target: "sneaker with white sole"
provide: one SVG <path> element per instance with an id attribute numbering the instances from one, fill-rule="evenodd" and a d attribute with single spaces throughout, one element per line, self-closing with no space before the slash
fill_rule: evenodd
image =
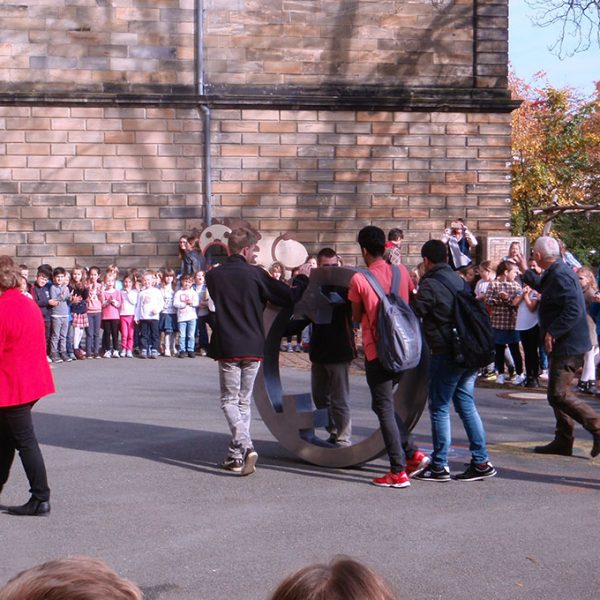
<path id="1" fill-rule="evenodd" d="M 445 482 L 451 480 L 450 473 L 448 466 L 445 466 L 440 469 L 436 468 L 432 466 L 429 466 L 421 472 L 412 477 L 414 479 L 424 481 Z"/>
<path id="2" fill-rule="evenodd" d="M 112 354 L 112 358 L 120 358 L 120 354 L 118 350 L 113 350 Z"/>
<path id="3" fill-rule="evenodd" d="M 258 458 L 258 454 L 252 446 L 245 451 L 243 462 L 243 465 L 241 471 L 241 475 L 244 476 L 249 475 L 255 472 L 255 466 Z"/>
<path id="4" fill-rule="evenodd" d="M 511 382 L 515 385 L 523 385 L 527 378 L 524 374 L 519 374 L 521 375 L 517 375 L 515 379 Z"/>
<path id="5" fill-rule="evenodd" d="M 243 465 L 244 462 L 242 458 L 236 457 L 228 457 L 220 464 L 223 469 L 237 473 L 241 473 Z"/>
<path id="6" fill-rule="evenodd" d="M 505 375 L 503 374 L 498 374 L 496 378 L 496 383 L 500 385 L 503 385 L 505 382 Z"/>
<path id="7" fill-rule="evenodd" d="M 424 470 L 431 462 L 429 457 L 422 452 L 417 450 L 413 455 L 411 459 L 407 458 L 407 462 L 406 471 L 409 478 L 413 477 Z"/>
<path id="8" fill-rule="evenodd" d="M 382 487 L 399 488 L 405 488 L 410 487 L 410 482 L 408 476 L 405 471 L 398 473 L 393 473 L 390 471 L 383 476 L 373 479 L 371 483 L 374 485 Z"/>
<path id="9" fill-rule="evenodd" d="M 490 478 L 495 476 L 498 473 L 490 461 L 480 464 L 470 463 L 467 469 L 463 473 L 455 475 L 455 479 L 461 481 L 475 481 L 482 480 L 486 478 Z"/>
<path id="10" fill-rule="evenodd" d="M 103 358 L 111 358 L 112 356 L 110 349 L 103 354 Z"/>

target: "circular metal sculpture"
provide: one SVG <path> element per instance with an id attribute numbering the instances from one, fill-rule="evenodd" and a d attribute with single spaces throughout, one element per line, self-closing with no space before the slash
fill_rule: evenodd
<path id="1" fill-rule="evenodd" d="M 279 369 L 279 354 L 281 341 L 292 314 L 291 310 L 268 307 L 264 316 L 264 326 L 266 334 L 265 357 L 255 383 L 254 397 L 257 408 L 269 431 L 290 452 L 308 463 L 329 467 L 348 467 L 370 461 L 383 453 L 385 448 L 380 429 L 375 430 L 366 438 L 348 447 L 336 447 L 315 436 L 315 429 L 326 426 L 328 420 L 327 409 L 316 410 L 313 404 L 310 393 L 286 395 L 282 387 Z M 394 392 L 395 409 L 409 430 L 413 429 L 422 414 L 427 398 L 427 385 L 429 354 L 428 346 L 423 342 L 423 352 L 418 366 L 404 373 Z M 321 292 L 321 286 L 328 285 L 347 287 L 355 270 L 344 268 L 322 268 L 312 270 L 308 287 L 294 311 L 296 317 L 308 317 L 315 323 L 328 323 L 331 316 L 331 307 Z"/>

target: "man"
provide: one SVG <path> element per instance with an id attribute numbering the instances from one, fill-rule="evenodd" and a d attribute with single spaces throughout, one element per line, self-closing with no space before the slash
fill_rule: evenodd
<path id="1" fill-rule="evenodd" d="M 448 464 L 448 453 L 451 441 L 450 416 L 449 411 L 452 402 L 462 421 L 469 441 L 472 458 L 469 467 L 461 474 L 455 476 L 456 480 L 473 481 L 493 477 L 497 473 L 488 457 L 485 432 L 474 401 L 474 387 L 478 369 L 461 367 L 454 361 L 451 344 L 454 321 L 454 293 L 465 289 L 466 283 L 448 264 L 446 244 L 439 240 L 430 240 L 424 244 L 421 250 L 425 272 L 420 281 L 414 304 L 415 311 L 423 318 L 424 334 L 430 348 L 429 407 L 432 431 L 433 451 L 430 465 L 414 478 L 427 481 L 445 482 L 451 479 Z"/>
<path id="2" fill-rule="evenodd" d="M 473 234 L 467 227 L 463 219 L 460 218 L 450 223 L 450 227 L 445 229 L 441 239 L 448 247 L 448 262 L 455 271 L 472 263 L 471 251 L 478 243 L 476 238 Z"/>
<path id="3" fill-rule="evenodd" d="M 393 373 L 384 369 L 378 358 L 376 344 L 376 328 L 379 298 L 362 273 L 356 273 L 351 279 L 348 296 L 352 306 L 352 321 L 361 323 L 367 383 L 371 393 L 373 410 L 377 415 L 390 462 L 390 471 L 383 476 L 371 480 L 374 485 L 386 487 L 403 488 L 410 486 L 409 475 L 414 474 L 427 466 L 429 459 L 414 445 L 406 427 L 395 411 L 393 393 L 393 387 L 400 379 L 403 373 Z M 385 247 L 385 234 L 379 227 L 367 226 L 359 232 L 358 241 L 365 264 L 377 279 L 386 293 L 390 292 L 392 277 L 392 268 L 383 258 Z M 399 288 L 396 292 L 407 302 L 414 285 L 404 265 L 398 265 L 401 274 Z"/>
<path id="4" fill-rule="evenodd" d="M 385 249 L 384 258 L 388 263 L 398 265 L 402 263 L 401 248 L 403 237 L 403 231 L 398 228 L 393 228 L 388 233 L 388 240 L 385 245 Z"/>
<path id="5" fill-rule="evenodd" d="M 321 291 L 329 300 L 332 305 L 332 318 L 330 324 L 313 324 L 310 342 L 311 377 L 312 397 L 317 408 L 327 408 L 329 412 L 329 442 L 341 446 L 351 445 L 351 424 L 349 402 L 349 365 L 356 355 L 350 305 L 347 301 L 347 290 L 341 287 L 323 286 Z M 317 267 L 322 268 L 338 267 L 339 261 L 337 254 L 332 248 L 324 248 L 317 254 Z"/>
<path id="6" fill-rule="evenodd" d="M 544 271 L 540 278 L 531 268 L 525 271 L 523 281 L 542 293 L 539 308 L 539 324 L 545 350 L 550 357 L 547 396 L 548 402 L 555 412 L 556 426 L 554 440 L 548 444 L 534 448 L 535 453 L 571 456 L 574 442 L 574 419 L 593 435 L 592 458 L 600 454 L 600 417 L 589 405 L 572 394 L 571 385 L 576 372 L 583 364 L 583 356 L 591 347 L 584 297 L 576 274 L 561 258 L 560 246 L 556 239 L 543 235 L 534 243 L 533 258 Z"/>
<path id="7" fill-rule="evenodd" d="M 303 265 L 292 287 L 271 277 L 265 270 L 252 264 L 255 259 L 260 234 L 249 227 L 241 227 L 231 232 L 228 239 L 229 256 L 223 264 L 206 273 L 206 285 L 215 306 L 213 334 L 210 341 L 209 355 L 219 361 L 219 372 L 221 395 L 221 404 L 232 435 L 227 457 L 222 465 L 225 469 L 245 475 L 253 474 L 258 456 L 253 446 L 250 435 L 251 401 L 253 386 L 264 352 L 263 313 L 267 302 L 282 306 L 290 306 L 300 298 L 308 282 L 307 276 L 309 268 Z"/>

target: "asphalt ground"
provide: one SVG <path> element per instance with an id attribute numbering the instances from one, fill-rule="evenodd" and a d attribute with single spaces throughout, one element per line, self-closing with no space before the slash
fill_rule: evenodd
<path id="1" fill-rule="evenodd" d="M 478 387 L 477 400 L 487 431 L 491 457 L 500 474 L 483 482 L 415 482 L 406 490 L 378 488 L 369 484 L 371 478 L 386 471 L 386 460 L 378 459 L 356 468 L 328 469 L 304 464 L 281 447 L 255 412 L 252 431 L 259 457 L 256 474 L 244 478 L 220 470 L 229 435 L 219 407 L 217 365 L 208 358 L 185 359 L 161 358 L 155 361 L 133 359 L 90 360 L 52 366 L 58 393 L 40 401 L 34 411 L 35 425 L 46 461 L 52 493 L 52 514 L 47 518 L 25 518 L 0 514 L 0 529 L 3 551 L 0 563 L 0 582 L 31 566 L 53 558 L 81 554 L 100 557 L 143 588 L 146 599 L 264 600 L 284 576 L 303 565 L 345 554 L 366 562 L 388 579 L 402 599 L 597 599 L 600 586 L 600 459 L 590 460 L 591 436 L 578 428 L 574 457 L 536 456 L 530 448 L 552 438 L 553 417 L 541 390 L 531 392 L 506 386 Z M 354 426 L 358 436 L 367 434 L 376 424 L 368 405 L 368 389 L 358 368 L 351 381 Z M 282 355 L 282 382 L 291 392 L 308 390 L 307 355 Z M 28 500 L 27 483 L 18 458 L 0 500 L 1 504 L 19 504 Z M 453 415 L 454 446 L 450 469 L 461 472 L 470 458 L 461 422 Z M 431 450 L 427 413 L 414 431 L 422 449 Z"/>

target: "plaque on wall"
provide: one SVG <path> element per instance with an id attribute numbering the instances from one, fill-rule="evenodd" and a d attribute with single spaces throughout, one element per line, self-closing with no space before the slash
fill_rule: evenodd
<path id="1" fill-rule="evenodd" d="M 527 238 L 523 236 L 488 236 L 485 240 L 483 246 L 485 250 L 484 260 L 489 260 L 498 262 L 504 259 L 509 253 L 509 248 L 512 242 L 518 242 L 521 246 L 521 251 L 524 256 L 529 256 L 529 244 Z"/>

